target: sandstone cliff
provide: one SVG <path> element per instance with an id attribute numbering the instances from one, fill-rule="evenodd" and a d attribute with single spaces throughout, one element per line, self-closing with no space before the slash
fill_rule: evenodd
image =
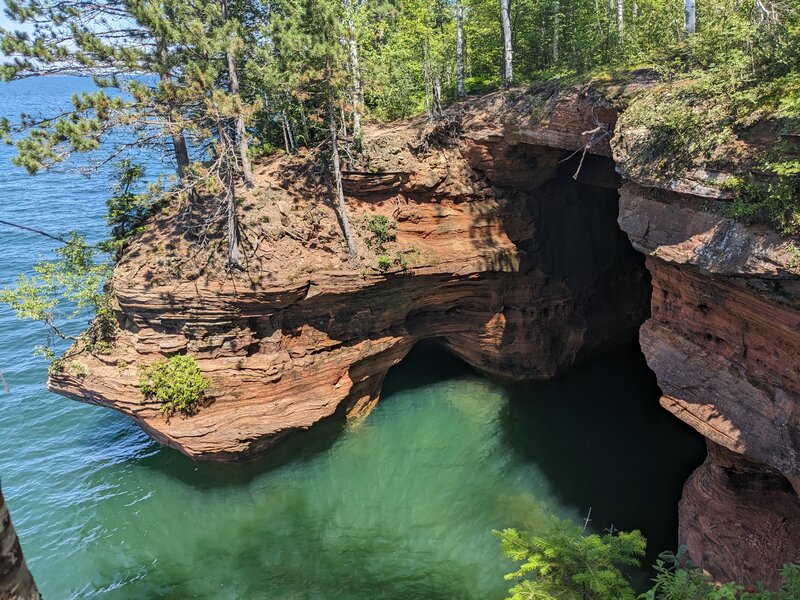
<path id="1" fill-rule="evenodd" d="M 226 277 L 221 268 L 221 240 L 209 234 L 186 235 L 186 216 L 176 212 L 157 216 L 146 234 L 132 245 L 117 266 L 113 288 L 121 329 L 113 349 L 104 355 L 75 348 L 49 383 L 54 391 L 127 413 L 158 440 L 197 458 L 226 460 L 259 453 L 282 436 L 330 417 L 365 414 L 378 400 L 383 376 L 420 339 L 436 339 L 479 371 L 505 378 L 550 378 L 594 352 L 636 334 L 664 393 L 662 404 L 709 439 L 709 459 L 687 483 L 681 505 L 681 536 L 694 560 L 720 579 L 773 580 L 782 561 L 800 561 L 797 527 L 800 485 L 800 276 L 795 246 L 763 226 L 741 224 L 721 216 L 727 193 L 719 185 L 777 134 L 747 140 L 735 161 L 691 168 L 670 178 L 648 174 L 632 158 L 641 135 L 616 119 L 644 82 L 621 86 L 592 86 L 564 91 L 541 89 L 492 94 L 453 106 L 443 121 L 432 127 L 420 120 L 367 129 L 365 159 L 352 161 L 344 178 L 348 207 L 359 234 L 360 264 L 349 264 L 322 174 L 312 157 L 280 158 L 259 165 L 255 192 L 241 191 L 247 272 Z M 138 392 L 136 366 L 180 351 L 193 354 L 212 383 L 208 403 L 192 416 L 167 419 Z M 377 250 L 365 223 L 376 214 L 395 224 L 395 239 Z"/>

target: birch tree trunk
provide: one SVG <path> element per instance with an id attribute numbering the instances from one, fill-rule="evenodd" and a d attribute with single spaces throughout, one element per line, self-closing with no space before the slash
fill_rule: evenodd
<path id="1" fill-rule="evenodd" d="M 12 600 L 40 600 L 40 595 L 31 574 L 26 566 L 19 541 L 12 523 L 9 512 L 0 489 L 0 598 Z"/>
<path id="2" fill-rule="evenodd" d="M 624 0 L 617 0 L 616 4 L 617 22 L 617 28 L 618 38 L 620 45 L 623 41 L 624 37 Z"/>
<path id="3" fill-rule="evenodd" d="M 503 68 L 502 77 L 504 87 L 508 87 L 512 84 L 513 76 L 513 53 L 511 35 L 510 8 L 510 0 L 500 0 L 501 4 L 501 17 L 503 40 Z"/>
<path id="4" fill-rule="evenodd" d="M 249 156 L 246 127 L 245 127 L 238 75 L 232 50 L 229 47 L 226 53 L 230 92 L 233 96 L 236 104 L 237 115 L 236 124 L 236 135 L 243 177 L 245 184 L 249 187 L 253 187 L 253 175 L 251 162 Z M 227 0 L 222 0 L 222 15 L 225 22 L 228 19 Z"/>
<path id="5" fill-rule="evenodd" d="M 465 85 L 465 49 L 463 25 L 463 8 L 460 0 L 455 0 L 455 7 L 456 33 L 456 71 L 457 93 L 457 98 L 463 98 L 466 96 Z"/>
<path id="6" fill-rule="evenodd" d="M 434 119 L 431 89 L 431 72 L 428 48 L 428 40 L 426 39 L 423 48 L 423 76 L 425 88 L 425 107 L 428 120 L 430 121 Z"/>
<path id="7" fill-rule="evenodd" d="M 756 0 L 756 4 L 760 12 L 762 19 L 772 23 L 777 23 L 778 21 L 777 11 L 773 8 L 771 11 L 762 0 Z"/>
<path id="8" fill-rule="evenodd" d="M 559 0 L 555 0 L 554 7 L 553 36 L 552 56 L 553 66 L 557 65 L 559 58 L 559 36 L 560 4 Z"/>
<path id="9" fill-rule="evenodd" d="M 336 118 L 336 112 L 333 86 L 331 82 L 333 77 L 331 61 L 329 57 L 327 60 L 328 92 L 328 107 L 330 136 L 332 151 L 332 157 L 338 210 L 341 221 L 343 231 L 348 247 L 350 257 L 353 261 L 358 258 L 358 251 L 351 230 L 343 190 L 339 157 Z"/>
<path id="10" fill-rule="evenodd" d="M 358 45 L 352 0 L 345 0 L 348 35 L 347 43 L 349 55 L 349 62 L 351 70 L 352 85 L 351 90 L 351 96 L 353 127 L 353 138 L 357 147 L 361 147 L 362 136 L 361 111 L 363 94 L 361 82 L 361 75 L 359 61 Z"/>
<path id="11" fill-rule="evenodd" d="M 689 34 L 694 34 L 696 31 L 696 7 L 695 0 L 684 0 L 685 31 Z"/>

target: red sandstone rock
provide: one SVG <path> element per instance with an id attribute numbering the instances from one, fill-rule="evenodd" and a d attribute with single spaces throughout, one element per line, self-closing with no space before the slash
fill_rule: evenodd
<path id="1" fill-rule="evenodd" d="M 424 149 L 430 134 L 412 124 L 385 132 L 370 130 L 366 142 L 378 172 L 350 169 L 344 177 L 351 217 L 359 224 L 363 215 L 383 214 L 396 222 L 396 240 L 387 246 L 386 255 L 404 254 L 409 265 L 378 273 L 367 231 L 359 228 L 362 263 L 353 269 L 341 260 L 341 243 L 325 245 L 307 230 L 310 210 L 316 210 L 317 230 L 327 231 L 336 217 L 319 196 L 310 207 L 303 196 L 310 184 L 281 179 L 296 164 L 277 161 L 259 168 L 258 190 L 244 201 L 243 223 L 250 234 L 248 273 L 231 278 L 180 255 L 203 254 L 184 239 L 174 240 L 175 217 L 165 217 L 151 226 L 152 235 L 136 242 L 116 267 L 113 289 L 122 329 L 110 354 L 73 353 L 64 360 L 64 369 L 50 378 L 51 389 L 74 398 L 111 407 L 131 416 L 155 438 L 196 458 L 224 460 L 258 453 L 290 431 L 306 428 L 336 414 L 366 414 L 378 400 L 384 375 L 418 340 L 435 338 L 479 371 L 506 378 L 550 378 L 599 348 L 634 335 L 647 307 L 642 261 L 616 226 L 616 192 L 572 180 L 572 166 L 558 167 L 565 152 L 539 146 L 521 146 L 471 137 L 472 117 L 462 115 L 465 139 L 439 149 Z M 137 367 L 174 352 L 189 352 L 212 383 L 207 404 L 193 414 L 165 419 L 155 401 L 145 399 L 138 389 Z M 572 103 L 558 104 L 552 124 L 570 128 L 590 113 Z M 588 158 L 586 172 L 607 183 L 614 180 L 610 160 Z M 168 244 L 175 246 L 173 260 L 159 254 Z M 293 234 L 276 238 L 275 224 Z M 179 272 L 169 260 L 181 263 Z"/>
<path id="2" fill-rule="evenodd" d="M 734 579 L 750 584 L 760 580 L 776 585 L 781 564 L 800 560 L 800 361 L 800 280 L 792 243 L 763 227 L 747 226 L 704 209 L 698 200 L 628 184 L 621 189 L 619 222 L 637 249 L 646 254 L 652 281 L 651 317 L 639 330 L 642 349 L 664 394 L 661 404 L 709 439 L 709 458 L 687 481 L 680 507 L 680 540 L 688 546 L 690 558 L 718 580 Z"/>
<path id="3" fill-rule="evenodd" d="M 783 564 L 793 562 L 800 563 L 800 499 L 779 473 L 761 464 L 752 462 L 709 441 L 707 461 L 687 480 L 679 507 L 680 528 L 679 543 L 688 545 L 693 563 L 709 572 L 716 581 L 735 580 L 746 585 L 763 582 L 770 586 L 777 586 L 780 582 L 779 572 Z"/>
<path id="4" fill-rule="evenodd" d="M 800 469 L 800 280 L 794 246 L 765 227 L 747 226 L 719 216 L 716 203 L 730 195 L 719 184 L 748 165 L 745 159 L 697 166 L 666 180 L 628 161 L 639 132 L 616 128 L 617 110 L 647 81 L 620 88 L 500 92 L 454 105 L 444 122 L 429 127 L 421 120 L 367 129 L 368 164 L 347 164 L 344 185 L 356 227 L 366 215 L 383 214 L 397 221 L 397 239 L 387 250 L 407 257 L 410 266 L 379 274 L 364 228 L 360 228 L 361 265 L 349 269 L 336 221 L 309 157 L 260 164 L 256 192 L 243 194 L 247 274 L 222 277 L 218 240 L 211 238 L 207 253 L 174 235 L 175 215 L 158 219 L 124 256 L 115 274 L 114 290 L 122 331 L 110 355 L 73 351 L 49 384 L 54 391 L 116 409 L 131 416 L 155 438 L 194 457 L 225 460 L 260 452 L 284 435 L 338 414 L 363 415 L 377 402 L 384 374 L 421 338 L 436 338 L 478 370 L 506 378 L 548 378 L 626 334 L 644 320 L 640 262 L 614 228 L 617 179 L 604 158 L 613 155 L 620 173 L 636 179 L 620 189 L 619 224 L 646 259 L 653 280 L 652 316 L 641 329 L 641 345 L 664 393 L 662 404 L 711 440 L 709 458 L 687 483 L 680 508 L 681 534 L 693 559 L 718 578 L 773 581 L 781 561 L 798 560 Z M 136 368 L 168 353 L 191 352 L 211 381 L 210 403 L 192 416 L 166 419 L 137 390 Z M 744 158 L 754 156 L 774 138 L 774 132 L 742 144 Z M 560 163 L 573 152 L 573 163 Z"/>

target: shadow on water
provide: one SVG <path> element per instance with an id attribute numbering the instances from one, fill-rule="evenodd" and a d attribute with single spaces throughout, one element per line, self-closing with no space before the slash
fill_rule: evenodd
<path id="1" fill-rule="evenodd" d="M 163 449 L 150 453 L 139 460 L 138 465 L 148 469 L 152 469 L 197 489 L 229 488 L 238 486 L 246 487 L 255 479 L 272 470 L 277 470 L 291 464 L 295 465 L 310 461 L 329 450 L 340 438 L 346 427 L 346 421 L 342 419 L 330 419 L 314 425 L 311 429 L 290 434 L 264 455 L 254 459 L 231 463 L 196 461 L 176 451 Z M 466 364 L 446 351 L 434 340 L 420 341 L 399 366 L 390 369 L 382 389 L 382 397 L 387 398 L 400 392 L 424 387 L 473 372 Z"/>
<path id="2" fill-rule="evenodd" d="M 400 392 L 413 390 L 465 375 L 474 375 L 475 373 L 468 365 L 445 349 L 440 342 L 435 339 L 430 339 L 417 342 L 401 363 L 389 370 L 383 385 L 381 394 L 382 398 L 387 398 Z"/>
<path id="3" fill-rule="evenodd" d="M 144 457 L 138 462 L 139 466 L 157 471 L 163 475 L 176 479 L 184 484 L 200 490 L 245 488 L 259 477 L 271 471 L 283 468 L 290 464 L 295 466 L 309 462 L 328 451 L 339 439 L 346 426 L 345 420 L 336 419 L 324 421 L 305 431 L 294 432 L 278 442 L 276 446 L 265 454 L 253 459 L 236 462 L 220 462 L 196 461 L 174 450 L 162 449 Z"/>
<path id="4" fill-rule="evenodd" d="M 547 476 L 556 494 L 585 513 L 591 508 L 592 523 L 597 531 L 613 526 L 622 530 L 640 529 L 648 540 L 647 555 L 642 565 L 651 565 L 661 551 L 677 548 L 677 506 L 684 482 L 705 457 L 705 446 L 702 436 L 659 406 L 660 390 L 638 346 L 634 342 L 581 365 L 556 380 L 511 385 L 507 387 L 510 400 L 502 416 L 504 441 L 522 461 L 534 461 Z"/>
<path id="5" fill-rule="evenodd" d="M 636 343 L 613 350 L 581 365 L 554 381 L 500 385 L 507 399 L 499 416 L 499 439 L 516 466 L 532 465 L 548 479 L 550 490 L 563 506 L 574 507 L 584 513 L 592 507 L 592 524 L 597 531 L 613 525 L 622 530 L 640 529 L 648 539 L 648 553 L 642 569 L 632 573 L 637 587 L 642 587 L 648 576 L 647 569 L 660 551 L 676 547 L 677 506 L 684 480 L 704 459 L 705 447 L 701 437 L 658 405 L 659 389 Z M 289 507 L 270 518 L 275 522 L 257 525 L 261 532 L 252 542 L 238 544 L 243 555 L 229 558 L 243 565 L 257 559 L 263 545 L 281 549 L 280 567 L 265 560 L 256 577 L 265 589 L 303 590 L 298 597 L 323 597 L 318 589 L 308 589 L 308 556 L 326 572 L 341 574 L 341 561 L 369 565 L 375 556 L 394 555 L 401 540 L 370 538 L 346 545 L 336 553 L 326 553 L 325 529 L 308 532 L 308 524 L 319 518 L 303 491 L 284 489 Z M 248 462 L 229 464 L 196 462 L 172 450 L 161 450 L 139 459 L 138 465 L 176 480 L 200 492 L 226 493 L 237 489 L 247 496 L 250 484 L 262 485 L 284 470 L 304 469 L 344 439 L 346 424 L 343 420 L 331 420 L 287 438 L 264 457 Z M 405 398 L 401 392 L 412 391 L 457 378 L 479 378 L 468 366 L 435 343 L 421 343 L 387 376 L 382 393 L 388 403 Z M 393 575 L 398 581 L 385 580 L 390 575 L 376 566 L 374 572 L 340 581 L 343 593 L 357 598 L 360 584 L 366 598 L 370 590 L 408 590 L 411 585 L 421 598 L 445 598 L 455 590 L 440 578 L 458 580 L 458 568 L 433 555 L 423 562 L 432 568 L 412 574 L 411 565 Z M 173 597 L 183 586 L 178 579 L 164 589 L 164 596 L 149 588 L 150 597 Z M 287 534 L 304 530 L 304 542 L 296 548 L 287 545 Z M 250 534 L 236 535 L 244 541 Z"/>
<path id="6" fill-rule="evenodd" d="M 614 526 L 618 530 L 641 530 L 649 542 L 643 568 L 652 565 L 661 551 L 676 549 L 678 524 L 677 508 L 684 482 L 706 457 L 703 437 L 659 405 L 660 390 L 636 342 L 617 348 L 584 363 L 553 381 L 502 384 L 509 400 L 500 416 L 502 442 L 520 463 L 534 463 L 546 475 L 553 491 L 564 504 L 574 506 L 585 515 L 591 507 L 592 526 L 598 531 Z M 467 365 L 438 345 L 419 343 L 401 365 L 391 370 L 384 385 L 384 396 L 473 373 Z M 640 572 L 636 584 L 645 583 Z"/>

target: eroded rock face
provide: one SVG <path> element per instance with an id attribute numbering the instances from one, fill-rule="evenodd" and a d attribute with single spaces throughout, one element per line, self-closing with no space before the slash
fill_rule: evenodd
<path id="1" fill-rule="evenodd" d="M 508 379 L 550 378 L 604 347 L 632 338 L 647 314 L 649 290 L 643 260 L 617 226 L 617 193 L 612 161 L 597 155 L 586 156 L 582 181 L 572 179 L 578 159 L 560 163 L 568 152 L 535 144 L 510 146 L 483 130 L 443 149 L 409 151 L 407 131 L 382 137 L 378 172 L 348 172 L 345 183 L 351 217 L 358 223 L 364 215 L 384 215 L 396 223 L 395 238 L 385 256 L 404 255 L 408 263 L 381 274 L 366 258 L 355 268 L 336 259 L 331 268 L 302 272 L 296 264 L 326 264 L 340 247 L 318 247 L 284 236 L 279 244 L 295 244 L 281 271 L 248 273 L 248 278 L 165 276 L 156 251 L 143 245 L 133 247 L 117 267 L 113 292 L 123 328 L 111 354 L 76 353 L 65 360 L 65 368 L 50 379 L 51 389 L 75 398 L 115 408 L 131 416 L 156 439 L 199 459 L 227 460 L 257 454 L 289 432 L 306 428 L 332 415 L 365 415 L 377 402 L 385 373 L 420 339 L 436 339 L 480 372 Z M 138 389 L 137 366 L 180 351 L 194 356 L 211 383 L 208 403 L 190 416 L 164 418 L 156 401 L 145 399 Z M 254 263 L 276 265 L 264 245 L 254 248 Z M 364 257 L 370 256 L 369 237 L 358 240 Z M 278 179 L 266 173 L 265 182 Z"/>
<path id="2" fill-rule="evenodd" d="M 663 392 L 662 405 L 709 439 L 709 458 L 687 482 L 680 508 L 680 540 L 688 544 L 691 558 L 719 579 L 775 582 L 780 562 L 798 560 L 800 465 L 800 274 L 796 246 L 766 228 L 746 225 L 719 216 L 728 193 L 718 185 L 748 164 L 736 158 L 667 179 L 646 174 L 646 165 L 630 160 L 641 133 L 617 125 L 619 101 L 639 87 L 499 93 L 455 105 L 442 123 L 432 127 L 419 120 L 366 130 L 369 163 L 348 165 L 344 185 L 363 260 L 357 265 L 348 264 L 335 216 L 309 156 L 261 164 L 255 195 L 242 194 L 248 272 L 225 277 L 214 254 L 173 235 L 180 222 L 175 215 L 157 219 L 117 266 L 113 287 L 122 330 L 110 355 L 74 350 L 49 382 L 53 391 L 116 409 L 132 417 L 155 438 L 196 458 L 228 460 L 259 453 L 285 435 L 335 415 L 365 415 L 377 402 L 385 373 L 420 339 L 436 339 L 479 371 L 505 378 L 549 378 L 586 356 L 633 334 L 641 324 L 640 343 Z M 212 382 L 208 403 L 191 416 L 162 417 L 157 403 L 140 396 L 135 366 L 183 351 L 193 355 Z M 396 223 L 396 240 L 377 251 L 360 222 L 379 214 Z M 744 144 L 749 161 L 775 137 L 771 134 Z M 385 274 L 375 267 L 380 252 L 390 263 Z M 620 188 L 614 165 L 629 180 Z"/>
<path id="3" fill-rule="evenodd" d="M 708 456 L 703 465 L 694 472 L 686 484 L 679 508 L 680 527 L 679 536 L 690 548 L 693 562 L 708 572 L 718 581 L 734 580 L 748 584 L 763 582 L 771 586 L 778 586 L 780 582 L 779 572 L 783 564 L 800 561 L 800 498 L 780 473 L 760 463 L 753 462 L 712 442 L 708 442 Z"/>
<path id="4" fill-rule="evenodd" d="M 653 287 L 650 318 L 640 330 L 640 344 L 663 392 L 661 404 L 709 439 L 709 458 L 686 483 L 680 509 L 680 541 L 687 544 L 691 559 L 720 580 L 732 579 L 750 584 L 762 581 L 776 584 L 782 563 L 800 560 L 800 407 L 800 285 L 793 244 L 763 227 L 749 226 L 701 209 L 702 200 L 627 183 L 621 190 L 619 222 L 637 249 L 646 254 Z"/>

